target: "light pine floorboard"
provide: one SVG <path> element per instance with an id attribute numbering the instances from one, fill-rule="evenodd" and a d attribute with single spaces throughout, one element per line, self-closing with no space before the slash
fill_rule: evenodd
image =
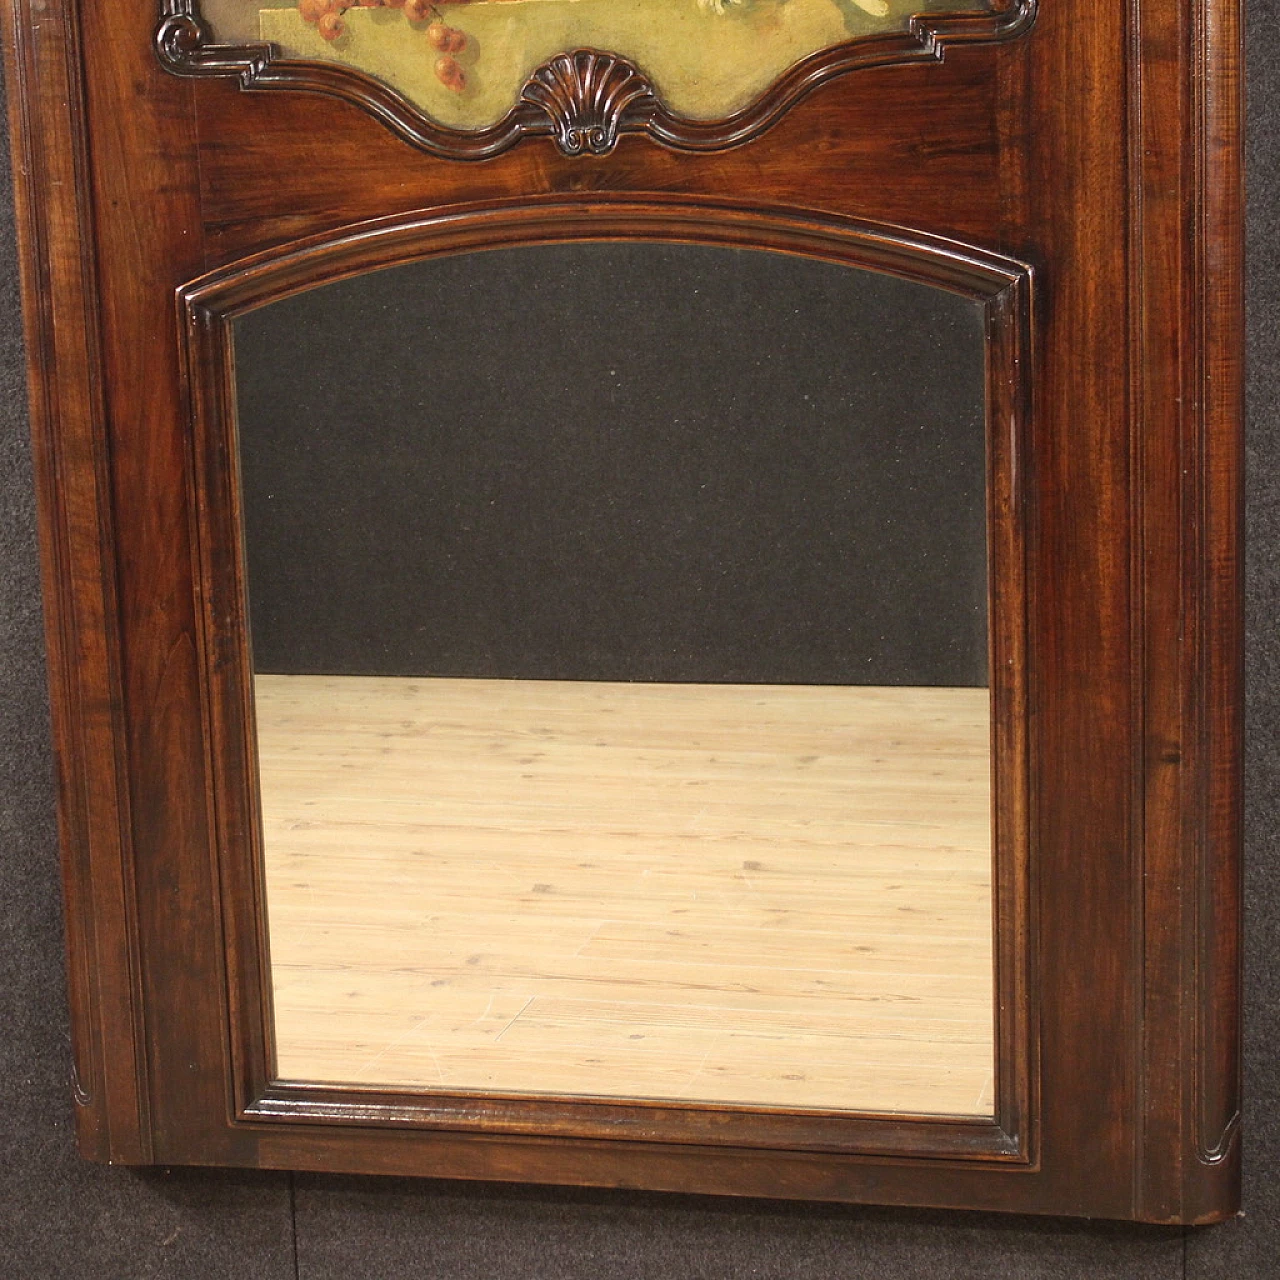
<path id="1" fill-rule="evenodd" d="M 994 1103 L 989 701 L 985 689 L 696 685 L 258 675 L 256 689 L 278 1070 L 281 1078 L 390 1087 L 618 1096 L 915 1113 L 990 1114 Z"/>

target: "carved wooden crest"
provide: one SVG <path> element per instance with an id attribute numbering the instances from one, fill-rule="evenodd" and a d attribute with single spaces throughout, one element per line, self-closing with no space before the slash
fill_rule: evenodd
<path id="1" fill-rule="evenodd" d="M 785 67 L 741 104 L 723 96 L 733 109 L 719 115 L 689 108 L 719 101 L 736 70 L 707 50 L 707 74 L 686 71 L 684 85 L 664 83 L 654 69 L 620 53 L 585 47 L 553 53 L 515 86 L 504 114 L 485 119 L 481 99 L 493 100 L 492 75 L 473 78 L 465 60 L 494 40 L 470 40 L 464 28 L 490 11 L 511 11 L 511 0 L 489 0 L 454 7 L 453 0 L 299 0 L 297 9 L 262 9 L 259 31 L 286 30 L 313 56 L 297 57 L 294 46 L 259 40 L 234 42 L 203 19 L 196 0 L 167 0 L 153 41 L 162 64 L 173 73 L 186 76 L 234 76 L 244 89 L 308 89 L 350 101 L 374 114 L 406 140 L 439 157 L 482 160 L 504 151 L 526 135 L 551 136 L 566 156 L 607 155 L 623 133 L 643 133 L 677 150 L 708 151 L 732 147 L 757 136 L 803 96 L 828 79 L 857 68 L 918 61 L 940 61 L 951 45 L 1006 41 L 1024 34 L 1034 22 L 1038 0 L 1010 0 L 1002 7 L 980 7 L 981 0 L 834 0 L 832 11 L 861 13 L 868 33 L 820 47 Z M 405 29 L 419 38 L 425 52 L 418 73 L 443 108 L 429 111 L 423 94 L 409 91 L 393 59 L 385 76 L 374 73 L 349 51 L 386 40 L 387 22 L 368 16 L 402 8 Z M 712 33 L 743 31 L 758 7 L 779 3 L 778 14 L 800 11 L 777 0 L 657 0 L 689 7 L 688 18 Z M 618 13 L 646 13 L 640 0 L 625 0 Z M 429 78 L 430 57 L 436 51 L 434 78 Z M 476 128 L 465 108 L 475 104 Z"/>
<path id="2" fill-rule="evenodd" d="M 587 50 L 557 56 L 534 73 L 521 92 L 521 101 L 542 108 L 551 120 L 557 145 L 567 155 L 608 153 L 616 143 L 621 122 L 627 113 L 635 121 L 645 112 L 649 118 L 658 106 L 651 85 L 634 65 L 616 56 Z"/>

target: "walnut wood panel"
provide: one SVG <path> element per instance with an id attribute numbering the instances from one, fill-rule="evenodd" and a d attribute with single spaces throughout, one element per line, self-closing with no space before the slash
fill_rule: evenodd
<path id="1" fill-rule="evenodd" d="M 1013 46 L 957 50 L 940 66 L 870 69 L 834 81 L 750 145 L 711 155 L 678 154 L 636 138 L 625 138 L 610 155 L 566 163 L 545 140 L 535 140 L 484 164 L 430 165 L 358 108 L 302 95 L 247 95 L 220 81 L 198 81 L 202 196 L 211 266 L 350 222 L 440 205 L 501 198 L 511 194 L 606 194 L 640 190 L 672 194 L 736 196 L 759 189 L 762 174 L 768 174 L 767 200 L 778 205 L 842 212 L 991 245 L 1000 244 L 1016 175 L 1012 145 L 998 146 L 996 121 L 1003 116 L 1021 130 L 1022 90 L 1014 78 Z M 260 174 L 278 164 L 290 174 L 289 183 L 262 183 Z M 811 165 L 817 154 L 831 173 L 815 185 Z M 941 190 L 952 196 L 943 202 L 930 195 Z"/>
<path id="2" fill-rule="evenodd" d="M 1227 1216 L 1238 1201 L 1240 256 L 1239 13 L 1233 0 L 1127 0 L 1123 5 L 1045 4 L 1030 32 L 1002 45 L 951 49 L 942 63 L 855 70 L 809 92 L 758 138 L 727 151 L 687 155 L 631 135 L 606 157 L 566 157 L 537 136 L 497 158 L 462 165 L 406 145 L 360 108 L 302 93 L 249 94 L 218 80 L 178 80 L 153 55 L 154 5 L 140 0 L 104 7 L 8 0 L 5 8 L 62 816 L 79 1127 L 84 1152 L 99 1159 L 422 1173 L 1190 1221 Z M 1024 1126 L 993 1143 L 992 1126 L 764 1116 L 744 1130 L 731 1110 L 603 1112 L 567 1099 L 552 1120 L 482 1097 L 431 1121 L 416 1102 L 274 1087 L 264 1077 L 263 940 L 245 815 L 225 780 L 252 762 L 210 749 L 228 712 L 241 641 L 232 615 L 203 613 L 209 564 L 235 574 L 234 542 L 196 543 L 230 508 L 197 511 L 191 412 L 181 371 L 176 292 L 208 271 L 264 254 L 301 264 L 318 243 L 347 245 L 351 270 L 376 264 L 371 241 L 411 255 L 442 208 L 532 210 L 488 243 L 524 242 L 558 199 L 583 237 L 650 235 L 660 219 L 676 238 L 733 240 L 749 222 L 757 245 L 780 247 L 759 225 L 828 215 L 916 246 L 938 236 L 1035 268 L 1037 294 L 1027 325 L 996 324 L 991 367 L 1021 371 L 990 384 L 991 439 L 1023 422 L 1026 653 L 1006 726 L 1026 726 L 1024 810 L 1029 861 L 1005 892 L 1025 895 L 1027 933 L 1000 932 L 999 1019 L 1025 1028 L 1003 1078 L 1026 1080 Z M 995 617 L 1018 616 L 1022 575 L 993 582 Z M 1012 529 L 1011 491 L 992 493 L 994 527 Z M 682 227 L 671 209 L 682 201 L 701 212 Z"/>
<path id="3" fill-rule="evenodd" d="M 1036 872 L 1042 905 L 1038 980 L 1043 1019 L 1041 1118 L 1046 1149 L 1063 1142 L 1072 1129 L 1078 1167 L 1045 1169 L 1060 1197 L 1082 1208 L 1082 1185 L 1110 1183 L 1138 1141 L 1132 1098 L 1140 1069 L 1131 1045 L 1141 1006 L 1132 978 L 1132 960 L 1142 932 L 1131 887 L 1139 878 L 1133 842 L 1132 775 L 1105 762 L 1132 758 L 1138 721 L 1131 684 L 1134 668 L 1127 566 L 1117 553 L 1130 540 L 1127 475 L 1129 442 L 1123 404 L 1126 311 L 1114 303 L 1128 264 L 1123 239 L 1114 232 L 1126 222 L 1124 99 L 1099 79 L 1079 76 L 1082 58 L 1121 74 L 1127 30 L 1122 9 L 1094 13 L 1087 32 L 1076 16 L 1058 7 L 1041 14 L 1029 95 L 1036 102 L 1074 77 L 1071 108 L 1057 120 L 1058 137 L 1036 128 L 1029 137 L 1029 224 L 1057 269 L 1044 272 L 1053 297 L 1036 335 L 1045 361 L 1032 433 L 1039 478 L 1031 587 L 1032 647 L 1038 671 L 1054 673 L 1035 682 L 1036 764 L 1045 777 L 1071 777 L 1073 787 L 1038 789 L 1035 799 Z M 1081 1127 L 1078 1090 L 1085 1079 L 1099 1105 Z M 1050 184 L 1031 181 L 1066 153 L 1074 162 Z M 1098 965 L 1087 982 L 1066 960 L 1081 954 L 1095 954 Z M 1092 1033 L 1081 1040 L 1068 1029 L 1089 1020 Z M 1074 888 L 1071 907 L 1061 896 L 1068 880 Z M 1105 1010 L 1097 1005 L 1097 990 L 1109 992 Z"/>
<path id="4" fill-rule="evenodd" d="M 172 480 L 186 469 L 187 442 L 171 428 L 184 412 L 171 326 L 152 300 L 168 293 L 202 262 L 197 176 L 198 160 L 189 86 L 157 82 L 152 93 L 136 91 L 153 72 L 153 58 L 112 29 L 110 15 L 86 10 L 78 16 L 83 46 L 112 50 L 112 56 L 86 60 L 83 119 L 115 121 L 114 127 L 94 130 L 87 149 L 97 214 L 95 239 L 105 407 L 102 444 L 111 454 L 110 492 L 115 534 L 113 573 L 119 592 L 117 616 L 126 652 L 120 699 L 127 732 L 121 787 L 128 798 L 132 827 L 132 886 L 136 901 L 142 1037 L 153 1149 L 159 1152 L 184 1132 L 223 1150 L 217 1107 L 222 1095 L 222 1032 L 172 973 L 221 975 L 225 964 L 217 931 L 208 927 L 219 911 L 209 865 L 199 858 L 166 859 L 159 850 L 200 848 L 210 819 L 208 790 L 191 785 L 190 767 L 205 751 L 202 726 L 188 714 L 201 691 L 189 584 L 192 555 L 187 494 Z M 120 572 L 128 564 L 146 565 L 145 574 Z M 148 177 L 142 182 L 127 180 L 130 172 Z"/>

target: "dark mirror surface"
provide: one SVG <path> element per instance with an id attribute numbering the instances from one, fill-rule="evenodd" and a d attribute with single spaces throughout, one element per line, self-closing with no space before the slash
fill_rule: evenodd
<path id="1" fill-rule="evenodd" d="M 236 360 L 255 663 L 260 671 L 618 680 L 980 685 L 986 682 L 982 315 L 979 303 L 891 277 L 782 255 L 701 247 L 603 244 L 528 248 L 430 261 L 333 285 L 276 304 L 237 322 Z"/>

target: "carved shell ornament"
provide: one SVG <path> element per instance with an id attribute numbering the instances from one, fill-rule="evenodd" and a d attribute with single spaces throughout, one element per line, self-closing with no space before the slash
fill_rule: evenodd
<path id="1" fill-rule="evenodd" d="M 824 80 L 858 67 L 940 59 L 949 45 L 1009 40 L 1023 34 L 1034 21 L 1037 0 L 165 0 L 154 43 L 162 63 L 177 75 L 237 77 L 245 89 L 313 89 L 367 108 L 407 140 L 435 154 L 461 159 L 487 159 L 529 135 L 550 136 L 566 156 L 606 155 L 624 133 L 644 133 L 671 148 L 713 151 L 749 141 Z"/>
<path id="2" fill-rule="evenodd" d="M 571 54 L 559 55 L 537 71 L 521 92 L 522 101 L 541 107 L 551 119 L 557 144 L 566 155 L 578 155 L 585 151 L 598 155 L 607 154 L 616 143 L 620 120 L 625 111 L 641 102 L 654 109 L 656 104 L 650 84 L 630 62 L 585 50 Z"/>

